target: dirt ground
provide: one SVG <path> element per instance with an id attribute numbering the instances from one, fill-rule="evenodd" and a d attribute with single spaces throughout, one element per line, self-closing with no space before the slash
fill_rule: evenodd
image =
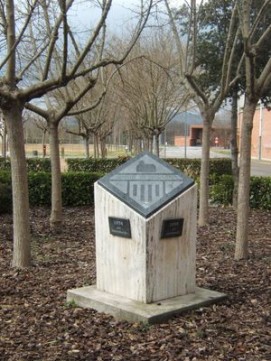
<path id="1" fill-rule="evenodd" d="M 227 294 L 227 299 L 221 303 L 181 314 L 160 325 L 149 325 L 116 321 L 113 317 L 91 310 L 82 309 L 66 302 L 67 289 L 95 283 L 95 254 L 93 209 L 89 207 L 65 208 L 63 233 L 56 235 L 51 234 L 48 226 L 49 208 L 36 208 L 31 210 L 31 223 L 33 264 L 31 268 L 23 270 L 17 270 L 10 267 L 12 252 L 12 217 L 8 215 L 1 216 L 0 231 L 0 361 L 62 361 L 77 360 L 118 361 L 122 360 L 147 361 L 199 361 L 203 360 L 216 361 L 271 361 L 271 212 L 252 211 L 250 219 L 250 258 L 246 261 L 233 261 L 235 222 L 234 212 L 229 208 L 211 208 L 211 221 L 209 226 L 198 229 L 197 254 L 197 285 L 222 292 Z"/>

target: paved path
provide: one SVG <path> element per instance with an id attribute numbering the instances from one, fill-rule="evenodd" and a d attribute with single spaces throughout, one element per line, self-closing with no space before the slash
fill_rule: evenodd
<path id="1" fill-rule="evenodd" d="M 167 147 L 166 149 L 164 148 L 161 149 L 160 156 L 166 158 L 186 158 L 201 158 L 202 151 L 201 147 L 186 147 L 186 151 L 184 147 Z M 271 161 L 268 161 L 252 159 L 251 162 L 251 176 L 271 176 Z M 212 148 L 210 153 L 210 157 L 213 158 L 229 157 L 230 155 L 226 152 L 224 153 L 223 149 L 217 149 Z"/>
<path id="2" fill-rule="evenodd" d="M 160 152 L 160 156 L 164 158 L 201 158 L 202 150 L 202 148 L 197 146 L 193 147 L 182 147 L 171 147 L 169 146 L 165 148 L 161 148 Z M 219 153 L 220 152 L 215 152 L 211 150 L 210 155 L 211 158 L 216 158 L 227 157 L 227 155 Z"/>
<path id="3" fill-rule="evenodd" d="M 270 176 L 271 178 L 271 161 L 265 161 L 252 159 L 251 162 L 251 175 L 256 176 Z"/>

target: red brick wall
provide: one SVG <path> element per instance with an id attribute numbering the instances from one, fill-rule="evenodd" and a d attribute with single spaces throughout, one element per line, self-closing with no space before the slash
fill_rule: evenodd
<path id="1" fill-rule="evenodd" d="M 174 145 L 177 146 L 185 146 L 185 137 L 183 136 L 175 136 L 174 139 Z M 189 145 L 189 139 L 187 136 L 187 145 Z"/>
<path id="2" fill-rule="evenodd" d="M 271 111 L 267 111 L 266 109 L 262 109 L 262 113 L 259 107 L 255 113 L 252 134 L 252 149 L 251 154 L 252 158 L 261 159 L 271 160 Z M 262 114 L 262 121 L 261 132 L 260 129 L 260 117 Z M 260 135 L 261 137 L 261 150 L 260 147 Z"/>

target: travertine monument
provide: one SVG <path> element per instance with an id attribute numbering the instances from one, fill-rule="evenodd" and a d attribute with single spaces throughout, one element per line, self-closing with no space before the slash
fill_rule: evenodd
<path id="1" fill-rule="evenodd" d="M 176 313 L 203 305 L 225 297 L 225 295 L 196 287 L 195 277 L 196 265 L 196 232 L 197 188 L 193 180 L 155 156 L 149 153 L 141 153 L 99 180 L 95 185 L 95 218 L 96 240 L 96 258 L 97 280 L 96 285 L 68 291 L 67 301 L 73 300 L 80 306 L 93 308 L 99 311 L 108 312 L 118 318 L 134 321 L 157 322 L 161 321 Z"/>

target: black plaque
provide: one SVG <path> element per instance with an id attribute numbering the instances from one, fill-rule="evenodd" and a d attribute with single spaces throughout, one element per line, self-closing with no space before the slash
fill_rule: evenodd
<path id="1" fill-rule="evenodd" d="M 113 217 L 109 217 L 109 222 L 110 234 L 121 237 L 127 238 L 131 238 L 131 233 L 130 220 L 128 219 L 119 218 Z"/>
<path id="2" fill-rule="evenodd" d="M 183 223 L 184 220 L 181 218 L 177 218 L 179 219 L 168 219 L 163 221 L 161 234 L 161 238 L 165 238 L 178 237 L 182 235 Z"/>

